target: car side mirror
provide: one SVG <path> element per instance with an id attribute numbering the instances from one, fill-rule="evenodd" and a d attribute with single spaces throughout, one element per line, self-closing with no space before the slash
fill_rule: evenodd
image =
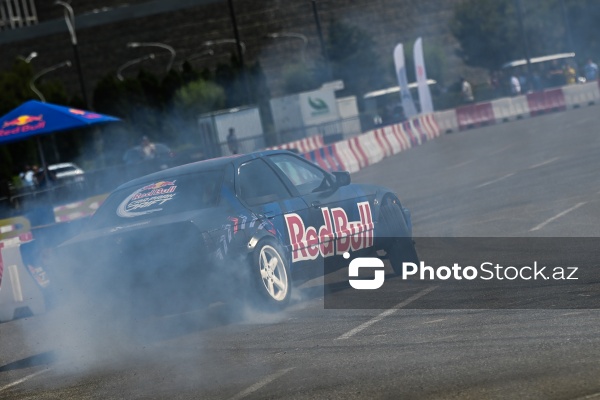
<path id="1" fill-rule="evenodd" d="M 350 173 L 346 171 L 341 171 L 337 172 L 332 172 L 335 177 L 335 185 L 336 187 L 340 187 L 350 185 L 351 181 Z"/>

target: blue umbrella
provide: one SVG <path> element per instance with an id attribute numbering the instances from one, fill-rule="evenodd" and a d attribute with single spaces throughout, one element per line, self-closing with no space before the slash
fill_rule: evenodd
<path id="1" fill-rule="evenodd" d="M 118 118 L 101 114 L 33 100 L 24 103 L 7 114 L 0 118 L 0 145 L 7 143 L 26 139 L 30 137 L 36 137 L 42 165 L 45 166 L 45 161 L 39 137 L 41 135 L 104 123 L 120 121 Z"/>
<path id="2" fill-rule="evenodd" d="M 0 144 L 21 140 L 31 137 L 93 125 L 102 123 L 120 121 L 118 118 L 87 111 L 32 100 L 24 103 L 7 114 L 0 118 Z"/>

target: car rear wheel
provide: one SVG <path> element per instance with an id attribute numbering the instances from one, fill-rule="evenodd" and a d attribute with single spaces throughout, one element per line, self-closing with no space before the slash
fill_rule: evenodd
<path id="1" fill-rule="evenodd" d="M 401 210 L 399 203 L 393 199 L 389 198 L 382 206 L 380 212 L 380 219 L 382 222 L 386 238 L 385 243 L 385 250 L 395 274 L 398 275 L 402 273 L 402 262 L 419 263 L 419 258 L 413 241 Z"/>
<path id="2" fill-rule="evenodd" d="M 271 239 L 264 239 L 258 246 L 254 253 L 254 260 L 253 267 L 256 271 L 257 279 L 256 286 L 260 297 L 264 304 L 268 306 L 283 307 L 289 302 L 292 287 L 287 259 L 280 245 L 275 241 Z"/>

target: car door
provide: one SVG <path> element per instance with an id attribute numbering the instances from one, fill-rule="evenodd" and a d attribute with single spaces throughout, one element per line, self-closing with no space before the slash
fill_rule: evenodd
<path id="1" fill-rule="evenodd" d="M 235 186 L 237 196 L 244 205 L 255 214 L 258 224 L 257 228 L 270 230 L 273 235 L 277 236 L 281 243 L 290 250 L 289 235 L 285 234 L 287 230 L 285 215 L 297 215 L 301 218 L 308 219 L 308 212 L 305 202 L 293 193 L 271 166 L 260 157 L 241 164 L 237 169 Z"/>
<path id="2" fill-rule="evenodd" d="M 335 177 L 317 166 L 298 156 L 286 153 L 270 155 L 268 159 L 293 187 L 297 193 L 305 202 L 308 209 L 309 220 L 312 230 L 306 229 L 306 243 L 308 256 L 312 256 L 316 253 L 324 257 L 356 251 L 373 245 L 373 223 L 370 205 L 368 200 L 363 194 L 358 192 L 353 185 L 338 185 Z M 288 230 L 292 233 L 291 238 L 292 242 L 297 242 L 302 236 L 298 230 L 290 227 L 290 221 L 287 217 Z M 316 249 L 312 245 L 316 237 L 320 246 Z"/>

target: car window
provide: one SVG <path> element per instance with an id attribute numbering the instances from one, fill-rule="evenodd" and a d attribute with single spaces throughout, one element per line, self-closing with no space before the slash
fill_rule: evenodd
<path id="1" fill-rule="evenodd" d="M 217 204 L 223 179 L 223 171 L 207 171 L 198 173 L 175 176 L 165 179 L 158 179 L 122 189 L 111 194 L 97 211 L 92 218 L 92 227 L 97 228 L 121 224 L 127 220 L 136 220 L 213 207 Z"/>
<path id="2" fill-rule="evenodd" d="M 325 172 L 312 164 L 296 157 L 283 154 L 275 155 L 269 157 L 272 162 L 281 170 L 297 189 L 300 195 L 304 195 L 328 189 L 330 186 Z"/>
<path id="3" fill-rule="evenodd" d="M 242 200 L 251 206 L 263 204 L 282 200 L 291 197 L 291 196 L 284 184 L 274 171 L 270 168 L 266 162 L 260 159 L 256 159 L 241 165 L 238 172 L 238 182 L 237 186 L 238 194 Z"/>

